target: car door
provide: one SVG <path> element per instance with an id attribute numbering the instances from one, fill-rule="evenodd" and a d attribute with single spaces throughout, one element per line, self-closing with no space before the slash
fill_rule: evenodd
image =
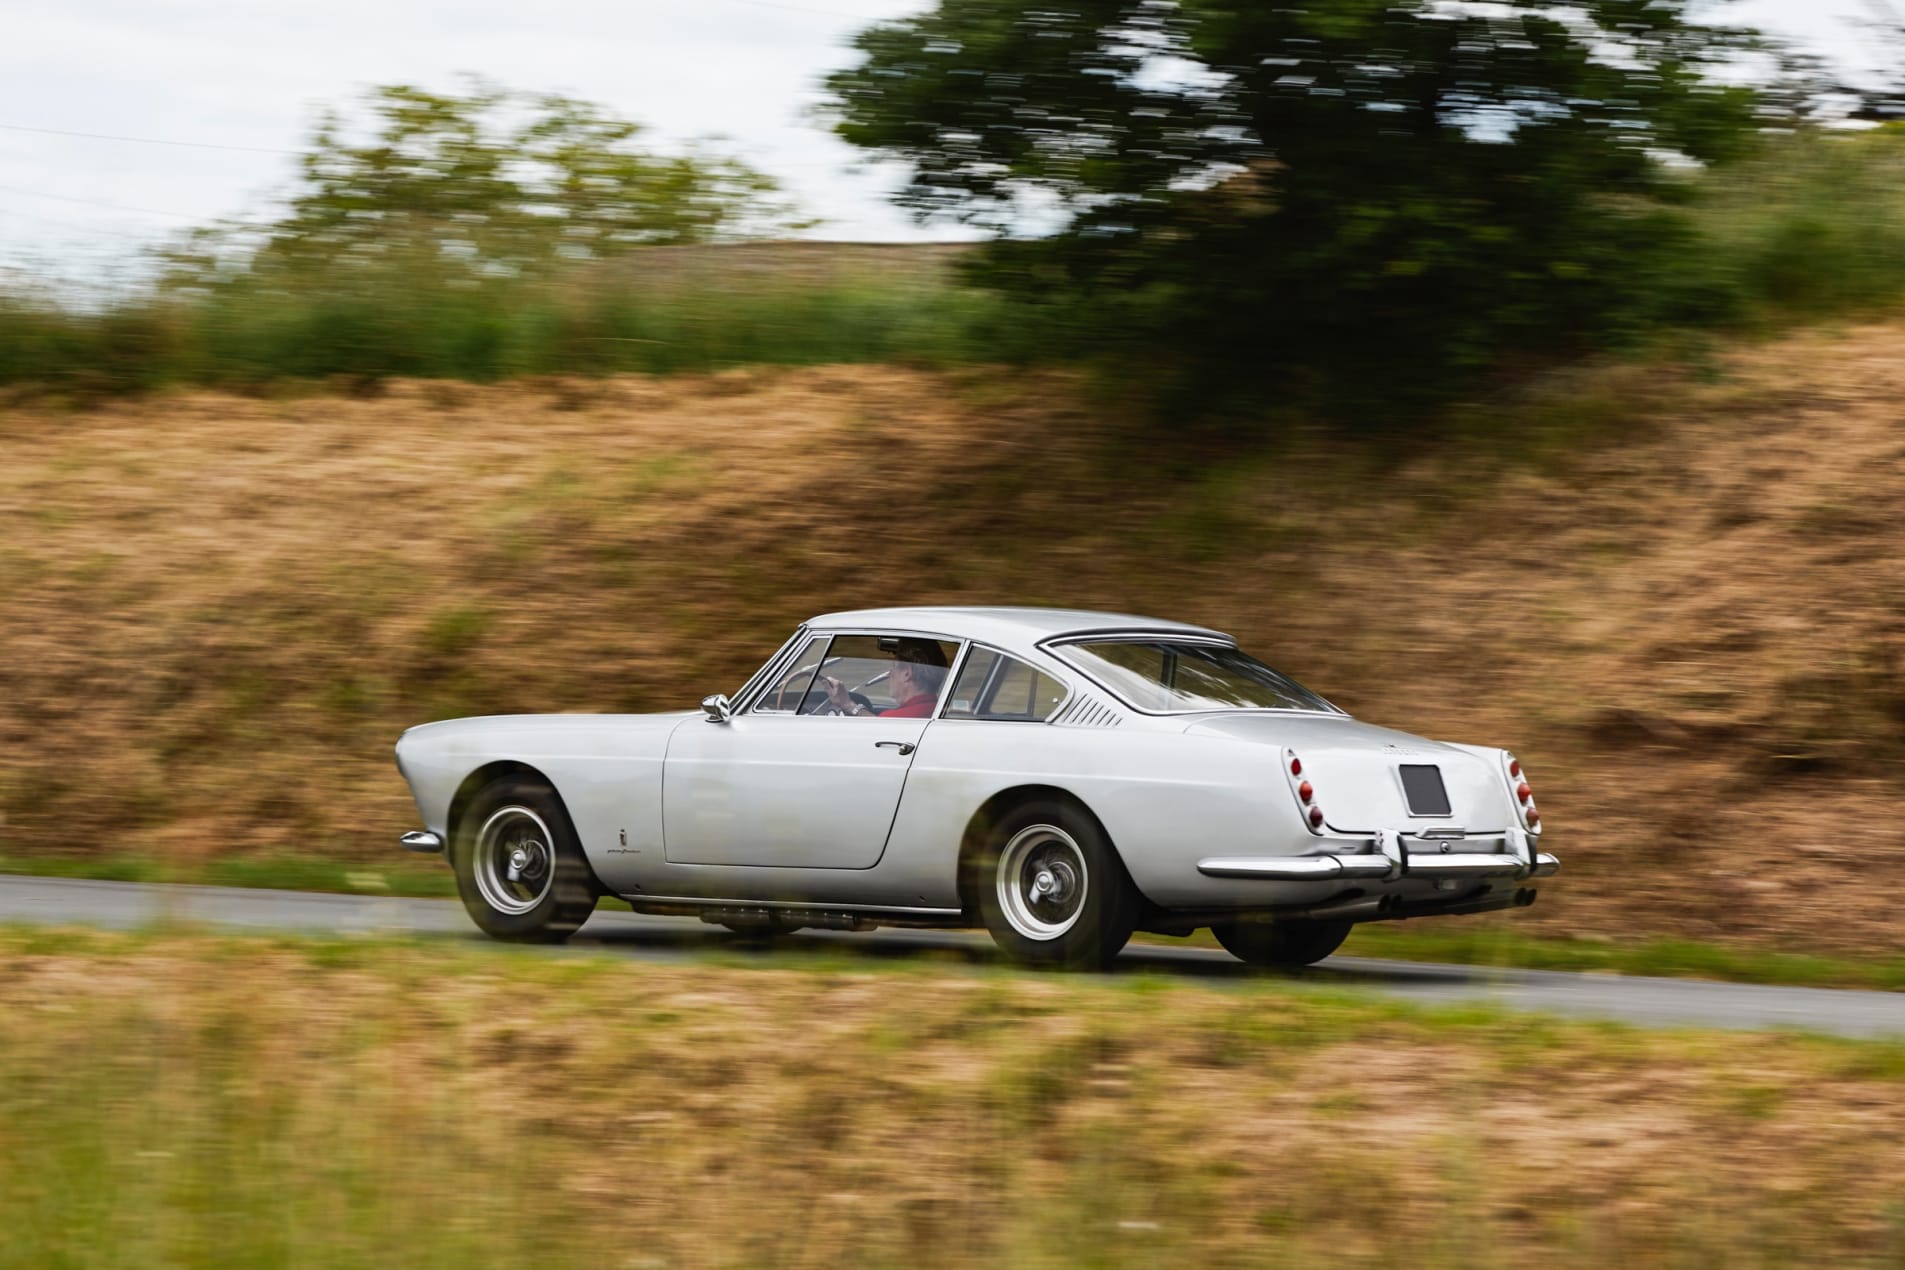
<path id="1" fill-rule="evenodd" d="M 888 717 L 887 712 L 908 707 L 883 690 L 897 651 L 938 659 L 936 695 L 959 646 L 955 643 L 894 633 L 816 635 L 785 671 L 725 722 L 688 720 L 671 735 L 663 772 L 663 851 L 669 863 L 804 868 L 859 869 L 873 867 L 882 855 L 916 750 L 930 722 L 930 714 Z M 835 713 L 822 684 L 824 675 L 850 688 L 860 715 Z"/>

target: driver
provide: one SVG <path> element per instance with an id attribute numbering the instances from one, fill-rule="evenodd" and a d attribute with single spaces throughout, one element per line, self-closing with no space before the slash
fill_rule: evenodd
<path id="1" fill-rule="evenodd" d="M 846 685 L 842 681 L 823 675 L 820 679 L 830 702 L 844 715 L 878 715 L 889 718 L 930 718 L 948 670 L 944 652 L 935 641 L 916 637 L 906 637 L 898 640 L 893 653 L 893 663 L 888 675 L 888 685 L 896 705 L 884 711 L 874 710 L 853 700 Z"/>

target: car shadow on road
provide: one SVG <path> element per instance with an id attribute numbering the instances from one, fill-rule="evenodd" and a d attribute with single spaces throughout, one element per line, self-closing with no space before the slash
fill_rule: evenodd
<path id="1" fill-rule="evenodd" d="M 577 951 L 604 951 L 657 960 L 732 959 L 749 964 L 797 967 L 805 963 L 925 966 L 932 964 L 1003 968 L 1011 965 L 983 934 L 967 931 L 888 928 L 868 933 L 809 931 L 770 937 L 744 936 L 689 921 L 627 919 L 617 922 L 593 921 L 567 945 Z M 1468 967 L 1333 959 L 1312 967 L 1288 970 L 1258 968 L 1241 963 L 1218 949 L 1134 942 L 1125 949 L 1106 976 L 1160 975 L 1206 982 L 1283 981 L 1348 987 L 1471 982 L 1478 972 Z"/>

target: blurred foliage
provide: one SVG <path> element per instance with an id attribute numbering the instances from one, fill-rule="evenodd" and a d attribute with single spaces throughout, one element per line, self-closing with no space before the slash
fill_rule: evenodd
<path id="1" fill-rule="evenodd" d="M 1577 351 L 1647 317 L 1674 259 L 1690 245 L 1684 168 L 1734 159 L 1752 143 L 1757 94 L 1713 77 L 1761 46 L 1752 32 L 1689 23 L 1682 0 L 1605 0 L 1564 10 L 1526 0 L 1478 7 L 1320 0 L 1295 8 L 1235 0 L 1164 4 L 1149 0 L 943 0 L 927 14 L 870 27 L 856 41 L 865 61 L 830 77 L 841 137 L 912 170 L 896 198 L 921 217 L 979 224 L 1002 233 L 976 272 L 1121 366 L 1205 395 L 1226 384 L 1256 401 L 1314 390 L 1339 408 L 1425 404 L 1517 355 Z"/>
<path id="2" fill-rule="evenodd" d="M 221 224 L 199 230 L 161 254 L 157 285 L 86 306 L 24 280 L 0 288 L 0 382 L 42 382 L 87 395 L 187 382 L 234 384 L 337 377 L 365 382 L 401 375 L 483 380 L 556 371 L 697 370 L 733 364 L 961 356 L 963 326 L 943 314 L 977 315 L 983 296 L 939 297 L 951 288 L 941 276 L 865 260 L 819 270 L 794 246 L 783 260 L 746 256 L 742 274 L 712 273 L 697 252 L 799 228 L 770 178 L 738 162 L 697 151 L 668 157 L 638 148 L 640 128 L 585 102 L 557 96 L 532 97 L 479 85 L 463 96 L 387 86 L 368 93 L 368 135 L 332 112 L 318 126 L 287 213 L 270 225 Z"/>
<path id="3" fill-rule="evenodd" d="M 716 953 L 699 963 L 642 965 L 605 955 L 553 958 L 447 940 L 304 939 L 20 929 L 0 932 L 8 1044 L 0 1047 L 0 1266 L 553 1267 L 602 1264 L 715 1267 L 933 1267 L 1377 1266 L 1895 1266 L 1905 1248 L 1905 1217 L 1896 1198 L 1905 1050 L 1897 1041 L 1648 1030 L 1503 1012 L 1483 1001 L 1426 1009 L 1298 979 L 1232 980 L 1223 991 L 1161 975 L 1026 978 L 937 962 L 779 956 L 772 971 Z M 685 946 L 720 949 L 717 937 L 686 934 Z"/>
<path id="4" fill-rule="evenodd" d="M 1707 307 L 1668 314 L 1675 318 L 1729 317 L 1762 324 L 1882 305 L 1905 293 L 1905 124 L 1890 124 L 1864 132 L 1806 132 L 1768 137 L 1751 159 L 1706 176 L 1698 184 L 1698 251 L 1675 262 L 1683 295 Z"/>
<path id="5" fill-rule="evenodd" d="M 190 382 L 246 387 L 290 379 L 366 386 L 393 376 L 483 380 L 542 374 L 695 371 L 749 364 L 1099 360 L 1119 379 L 1121 400 L 1256 418 L 1271 404 L 1380 423 L 1428 411 L 1457 391 L 1519 379 L 1556 359 L 1631 345 L 1677 329 L 1759 327 L 1891 304 L 1905 285 L 1905 124 L 1844 131 L 1819 121 L 1882 111 L 1897 93 L 1832 94 L 1823 72 L 1786 53 L 1780 78 L 1756 92 L 1712 87 L 1700 76 L 1756 46 L 1755 36 L 1688 27 L 1658 5 L 1620 28 L 1631 47 L 1617 65 L 1579 22 L 1514 9 L 1486 20 L 1325 6 L 1301 11 L 1099 6 L 1082 16 L 954 0 L 929 15 L 866 32 L 867 64 L 833 78 L 846 136 L 916 165 L 901 198 L 921 214 L 1044 233 L 975 247 L 743 241 L 794 227 L 766 179 L 721 159 L 645 155 L 637 127 L 567 98 L 377 89 L 368 138 L 330 117 L 318 128 L 300 192 L 276 224 L 205 229 L 166 254 L 161 285 L 87 305 L 23 277 L 0 282 L 0 383 L 42 384 L 79 399 Z"/>
<path id="6" fill-rule="evenodd" d="M 1003 322 L 997 297 L 957 285 L 934 264 L 914 269 L 903 258 L 814 262 L 802 244 L 727 244 L 718 246 L 649 248 L 631 258 L 546 276 L 470 280 L 416 259 L 380 267 L 304 274 L 298 284 L 246 274 L 195 292 L 143 293 L 97 309 L 76 309 L 45 290 L 0 292 L 0 383 L 38 383 L 81 398 L 183 383 L 252 386 L 280 380 L 339 380 L 363 385 L 398 376 L 486 381 L 535 374 L 699 371 L 754 363 L 951 362 L 986 357 Z"/>
<path id="7" fill-rule="evenodd" d="M 302 180 L 285 216 L 267 227 L 223 226 L 201 230 L 168 256 L 168 286 L 193 288 L 244 279 L 301 286 L 352 282 L 355 273 L 438 267 L 448 278 L 493 279 L 616 256 L 643 246 L 721 241 L 785 231 L 797 225 L 772 178 L 731 158 L 694 151 L 672 156 L 649 153 L 633 144 L 643 129 L 586 102 L 557 95 L 526 96 L 478 82 L 467 94 L 437 94 L 402 85 L 373 88 L 363 101 L 374 123 L 363 137 L 336 111 L 325 112 L 300 163 Z"/>

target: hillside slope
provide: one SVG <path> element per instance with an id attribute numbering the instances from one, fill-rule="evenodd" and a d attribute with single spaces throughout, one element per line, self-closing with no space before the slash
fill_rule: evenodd
<path id="1" fill-rule="evenodd" d="M 1528 764 L 1566 871 L 1516 923 L 1554 933 L 1677 934 L 1840 951 L 1892 950 L 1905 853 L 1905 565 L 1905 329 L 1808 334 L 1727 354 L 1703 379 L 1637 367 L 1597 372 L 1529 406 L 1526 456 L 1467 443 L 1407 455 L 1315 437 L 1249 456 L 1196 437 L 1155 440 L 1118 432 L 1063 374 L 837 368 L 504 385 L 398 384 L 377 400 L 184 394 L 75 412 L 22 403 L 0 414 L 0 853 L 321 851 L 352 859 L 384 859 L 414 814 L 388 756 L 397 731 L 424 718 L 501 710 L 678 708 L 738 683 L 801 617 L 828 608 L 899 602 L 1054 602 L 1159 613 L 1217 625 L 1362 716 L 1435 736 L 1514 746 Z M 1594 418 L 1598 441 L 1558 448 L 1536 442 L 1565 418 Z"/>

